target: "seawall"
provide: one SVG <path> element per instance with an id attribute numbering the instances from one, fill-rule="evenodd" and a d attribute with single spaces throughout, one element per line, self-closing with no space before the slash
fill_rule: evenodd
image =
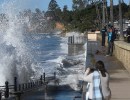
<path id="1" fill-rule="evenodd" d="M 124 66 L 129 72 L 130 74 L 130 43 L 127 43 L 123 41 L 115 41 L 114 44 L 114 56 L 120 61 L 121 61 Z"/>

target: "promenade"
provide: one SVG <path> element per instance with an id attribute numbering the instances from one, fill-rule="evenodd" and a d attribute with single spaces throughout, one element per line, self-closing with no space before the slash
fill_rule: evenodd
<path id="1" fill-rule="evenodd" d="M 98 60 L 102 60 L 104 62 L 107 69 L 110 74 L 110 86 L 112 94 L 112 96 L 111 100 L 130 100 L 130 73 L 128 73 L 128 72 L 119 60 L 118 60 L 113 56 L 105 56 L 105 52 L 102 52 L 102 50 L 100 44 L 98 44 L 99 50 L 100 51 L 97 55 L 96 53 L 95 56 L 96 61 Z M 107 49 L 106 47 L 105 50 Z"/>

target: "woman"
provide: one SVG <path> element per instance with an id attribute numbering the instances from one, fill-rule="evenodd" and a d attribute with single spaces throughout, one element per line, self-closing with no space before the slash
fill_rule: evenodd
<path id="1" fill-rule="evenodd" d="M 88 82 L 87 86 L 86 99 L 87 100 L 110 100 L 110 97 L 111 93 L 109 87 L 109 75 L 106 70 L 103 62 L 101 61 L 97 61 L 95 67 L 95 69 L 93 69 L 87 68 L 87 69 L 84 76 L 84 81 L 87 81 Z"/>

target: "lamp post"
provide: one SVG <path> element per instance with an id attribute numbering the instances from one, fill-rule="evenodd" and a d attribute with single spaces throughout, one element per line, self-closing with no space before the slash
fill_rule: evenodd
<path id="1" fill-rule="evenodd" d="M 120 40 L 124 40 L 123 33 L 123 24 L 122 13 L 121 4 L 121 0 L 119 0 L 119 17 L 120 29 Z"/>

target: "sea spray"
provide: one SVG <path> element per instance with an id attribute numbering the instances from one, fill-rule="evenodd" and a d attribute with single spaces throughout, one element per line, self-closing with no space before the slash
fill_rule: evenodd
<path id="1" fill-rule="evenodd" d="M 63 67 L 61 67 L 62 71 L 62 73 L 60 73 L 60 74 L 62 78 L 61 83 L 59 84 L 64 85 L 69 85 L 72 89 L 78 91 L 76 90 L 80 90 L 79 84 L 79 80 L 82 81 L 83 79 L 83 77 L 85 69 L 86 63 L 85 64 L 86 58 L 86 52 L 83 53 L 79 55 L 71 56 L 66 56 L 62 61 L 63 65 L 62 63 Z M 80 36 L 82 35 L 83 37 L 83 34 L 81 34 L 77 32 L 68 32 L 70 33 L 66 33 L 66 37 L 73 36 Z M 85 43 L 83 47 L 84 49 L 85 51 L 86 49 L 86 45 Z"/>
<path id="2" fill-rule="evenodd" d="M 14 76 L 18 77 L 20 83 L 22 82 L 26 82 L 30 80 L 30 79 L 34 74 L 36 65 L 32 62 L 32 59 L 33 57 L 30 50 L 27 46 L 24 40 L 27 33 L 26 33 L 25 29 L 25 25 L 29 24 L 29 22 L 28 18 L 23 18 L 25 17 L 20 18 L 17 14 L 18 11 L 16 11 L 21 9 L 16 9 L 19 7 L 15 5 L 17 4 L 16 0 L 12 0 L 10 1 L 8 0 L 1 5 L 2 9 L 2 10 L 6 15 L 8 21 L 7 21 L 6 25 L 4 23 L 3 26 L 5 25 L 6 27 L 6 31 L 5 28 L 3 31 L 1 28 L 0 36 L 1 34 L 0 47 L 0 57 L 1 55 L 0 64 L 0 85 L 3 85 L 5 81 L 9 81 L 10 84 L 12 84 Z"/>

